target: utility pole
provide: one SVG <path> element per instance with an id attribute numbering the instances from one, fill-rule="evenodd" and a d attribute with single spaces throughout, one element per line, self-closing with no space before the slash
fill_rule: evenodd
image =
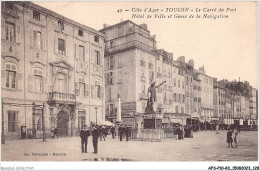
<path id="1" fill-rule="evenodd" d="M 5 136 L 4 123 L 4 103 L 2 99 L 2 131 L 1 136 L 2 134 L 1 139 L 1 144 L 5 144 Z"/>

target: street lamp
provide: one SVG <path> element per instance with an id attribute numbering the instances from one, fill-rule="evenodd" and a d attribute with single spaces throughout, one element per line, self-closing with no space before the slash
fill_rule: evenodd
<path id="1" fill-rule="evenodd" d="M 97 124 L 97 112 L 98 108 L 96 107 L 95 106 L 96 114 L 96 126 Z"/>

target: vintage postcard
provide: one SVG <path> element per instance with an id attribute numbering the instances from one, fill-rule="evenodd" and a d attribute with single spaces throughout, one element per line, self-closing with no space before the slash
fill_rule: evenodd
<path id="1" fill-rule="evenodd" d="M 105 165 L 119 163 L 126 169 L 131 169 L 135 162 L 194 162 L 189 165 L 180 164 L 168 165 L 168 169 L 236 170 L 259 170 L 258 145 L 258 1 L 198 2 L 113 1 L 109 2 L 95 1 L 34 1 L 1 1 L 1 158 L 3 170 L 69 169 L 73 164 L 64 163 L 57 166 L 34 162 L 62 162 L 66 161 L 81 162 L 72 169 L 103 169 L 94 165 L 101 162 Z M 153 167 L 154 163 L 149 163 L 147 168 L 157 168 L 160 163 Z M 25 165 L 10 162 L 27 162 Z M 80 164 L 88 167 L 79 168 Z M 130 167 L 123 166 L 126 162 Z"/>

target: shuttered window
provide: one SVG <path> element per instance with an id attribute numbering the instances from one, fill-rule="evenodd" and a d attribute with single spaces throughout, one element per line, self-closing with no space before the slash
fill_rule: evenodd
<path id="1" fill-rule="evenodd" d="M 42 42 L 42 33 L 39 31 L 33 31 L 33 38 L 34 44 L 33 42 L 34 48 L 40 49 L 43 49 Z"/>
<path id="2" fill-rule="evenodd" d="M 17 130 L 18 116 L 18 112 L 16 111 L 8 111 L 8 132 L 16 132 Z"/>
<path id="3" fill-rule="evenodd" d="M 16 83 L 16 73 L 17 69 L 15 64 L 9 63 L 7 63 L 6 66 L 6 88 L 17 88 Z"/>
<path id="4" fill-rule="evenodd" d="M 15 42 L 15 25 L 12 23 L 6 21 L 5 24 L 5 39 L 12 42 Z"/>

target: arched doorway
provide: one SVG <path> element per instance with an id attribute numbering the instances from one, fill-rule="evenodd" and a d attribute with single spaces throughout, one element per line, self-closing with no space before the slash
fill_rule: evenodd
<path id="1" fill-rule="evenodd" d="M 58 132 L 59 136 L 68 136 L 68 126 L 69 118 L 69 114 L 64 111 L 60 111 L 57 116 L 57 124 Z"/>

